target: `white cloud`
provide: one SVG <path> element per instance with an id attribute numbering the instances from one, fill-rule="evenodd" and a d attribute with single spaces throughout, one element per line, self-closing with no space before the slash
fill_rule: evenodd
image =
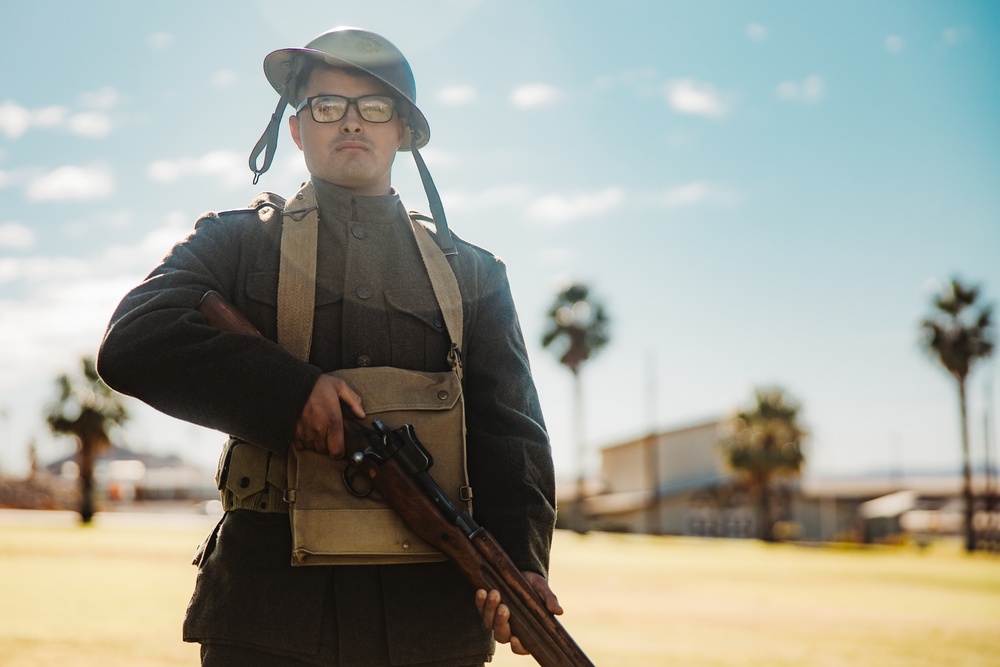
<path id="1" fill-rule="evenodd" d="M 776 95 L 781 99 L 788 101 L 797 101 L 807 103 L 817 103 L 821 101 L 825 95 L 825 83 L 821 76 L 817 75 L 809 75 L 801 82 L 788 81 L 780 83 L 776 89 Z"/>
<path id="2" fill-rule="evenodd" d="M 14 258 L 8 257 L 0 258 L 0 284 L 18 281 L 23 281 L 38 287 L 43 281 L 64 280 L 70 279 L 74 281 L 81 278 L 83 273 L 89 265 L 86 261 L 77 258 L 65 257 L 36 257 Z"/>
<path id="3" fill-rule="evenodd" d="M 83 200 L 104 198 L 110 196 L 114 189 L 114 177 L 109 168 L 103 165 L 98 164 L 85 167 L 65 166 L 36 178 L 28 184 L 27 191 L 28 198 L 35 201 Z"/>
<path id="4" fill-rule="evenodd" d="M 760 23 L 749 23 L 746 28 L 746 33 L 749 39 L 755 42 L 764 42 L 768 37 L 768 29 Z"/>
<path id="5" fill-rule="evenodd" d="M 113 89 L 107 88 L 99 92 L 80 95 L 83 105 L 89 107 L 98 107 L 98 110 L 71 113 L 68 107 L 60 105 L 52 105 L 32 110 L 23 107 L 9 100 L 0 103 L 0 131 L 11 139 L 19 138 L 32 128 L 53 129 L 65 129 L 77 135 L 92 138 L 102 138 L 108 135 L 113 127 L 110 117 L 100 109 L 114 104 L 117 96 Z"/>
<path id="6" fill-rule="evenodd" d="M 900 53 L 904 50 L 905 46 L 903 38 L 897 35 L 890 35 L 885 38 L 884 43 L 884 47 L 887 52 L 894 55 Z"/>
<path id="7" fill-rule="evenodd" d="M 511 103 L 516 107 L 522 109 L 532 109 L 552 105 L 560 98 L 561 94 L 559 90 L 553 86 L 545 83 L 533 83 L 520 86 L 512 91 L 511 96 Z"/>
<path id="8" fill-rule="evenodd" d="M 36 234 L 31 228 L 19 222 L 12 221 L 0 224 L 0 248 L 26 249 L 32 247 L 36 241 Z"/>
<path id="9" fill-rule="evenodd" d="M 957 45 L 970 39 L 973 35 L 972 29 L 967 26 L 952 26 L 942 31 L 941 39 L 944 46 L 952 47 Z"/>
<path id="10" fill-rule="evenodd" d="M 217 71 L 212 75 L 211 82 L 213 86 L 220 88 L 227 88 L 232 86 L 236 83 L 238 78 L 236 72 L 231 69 L 222 69 Z"/>
<path id="11" fill-rule="evenodd" d="M 454 190 L 442 192 L 442 199 L 448 210 L 461 211 L 466 213 L 485 209 L 503 207 L 509 208 L 513 202 L 520 202 L 527 201 L 531 195 L 530 189 L 525 186 L 513 184 L 494 187 L 477 193 Z"/>
<path id="12" fill-rule="evenodd" d="M 180 211 L 174 211 L 165 215 L 163 224 L 150 232 L 137 243 L 129 246 L 113 246 L 107 250 L 105 260 L 119 269 L 126 268 L 144 273 L 160 262 L 172 246 L 184 238 L 193 230 L 194 220 Z"/>
<path id="13" fill-rule="evenodd" d="M 612 186 L 596 192 L 579 192 L 566 195 L 560 194 L 545 195 L 535 200 L 529 205 L 526 213 L 528 218 L 549 223 L 560 224 L 584 218 L 600 215 L 621 205 L 625 199 L 625 193 L 622 188 Z"/>
<path id="14" fill-rule="evenodd" d="M 114 87 L 106 86 L 98 90 L 81 93 L 78 98 L 78 102 L 81 106 L 86 108 L 104 111 L 109 111 L 118 105 L 120 101 L 120 95 Z"/>
<path id="15" fill-rule="evenodd" d="M 34 110 L 31 114 L 31 125 L 35 127 L 47 128 L 54 127 L 58 127 L 64 125 L 69 115 L 69 109 L 64 106 L 54 105 Z"/>
<path id="16" fill-rule="evenodd" d="M 32 121 L 30 112 L 25 108 L 9 100 L 5 100 L 0 105 L 0 131 L 9 139 L 16 139 L 23 135 L 29 128 Z"/>
<path id="17" fill-rule="evenodd" d="M 444 88 L 438 93 L 438 98 L 441 103 L 450 106 L 460 106 L 469 104 L 475 102 L 478 97 L 478 93 L 475 87 L 470 85 L 457 85 Z"/>
<path id="18" fill-rule="evenodd" d="M 599 94 L 607 93 L 620 88 L 625 88 L 630 90 L 642 97 L 655 97 L 661 93 L 663 84 L 658 78 L 658 74 L 655 68 L 647 66 L 642 68 L 626 70 L 616 75 L 604 74 L 599 76 L 590 83 L 590 90 Z"/>
<path id="19" fill-rule="evenodd" d="M 16 390 L 24 385 L 25 378 L 55 375 L 56 368 L 75 362 L 83 354 L 95 354 L 111 312 L 127 289 L 138 282 L 143 274 L 108 275 L 108 263 L 97 260 L 87 261 L 70 257 L 36 257 L 14 263 L 5 258 L 0 258 L 0 284 L 11 277 L 11 273 L 25 281 L 30 293 L 25 299 L 4 301 L 0 308 L 0 339 L 5 343 L 5 362 L 0 370 L 0 390 Z"/>
<path id="20" fill-rule="evenodd" d="M 90 138 L 102 138 L 108 135 L 111 131 L 112 124 L 110 119 L 105 113 L 95 111 L 93 112 L 83 112 L 75 114 L 69 119 L 69 129 L 73 134 Z"/>
<path id="21" fill-rule="evenodd" d="M 727 106 L 724 102 L 721 94 L 716 91 L 715 86 L 709 83 L 704 83 L 688 78 L 670 81 L 666 85 L 666 94 L 669 105 L 677 112 L 714 118 L 723 118 L 727 112 Z"/>
<path id="22" fill-rule="evenodd" d="M 233 151 L 219 150 L 210 152 L 198 158 L 182 158 L 175 160 L 162 160 L 152 163 L 148 170 L 149 177 L 155 181 L 166 183 L 171 183 L 181 178 L 191 176 L 220 178 L 225 186 L 236 187 L 244 184 L 247 177 L 247 166 L 245 157 Z"/>
<path id="23" fill-rule="evenodd" d="M 555 247 L 551 248 L 545 248 L 539 249 L 536 253 L 536 257 L 539 263 L 549 267 L 554 266 L 556 267 L 568 265 L 573 259 L 576 253 L 573 249 L 565 247 Z"/>
<path id="24" fill-rule="evenodd" d="M 454 153 L 443 151 L 435 147 L 420 148 L 420 154 L 429 166 L 440 167 L 451 167 L 459 162 L 458 156 Z"/>
<path id="25" fill-rule="evenodd" d="M 704 204 L 710 204 L 731 205 L 736 203 L 738 198 L 735 193 L 721 186 L 706 181 L 697 181 L 667 188 L 662 194 L 655 198 L 657 204 L 668 209 L 674 209 Z"/>
<path id="26" fill-rule="evenodd" d="M 153 50 L 163 50 L 169 47 L 173 41 L 173 35 L 167 32 L 155 32 L 147 36 L 146 41 L 148 46 Z"/>

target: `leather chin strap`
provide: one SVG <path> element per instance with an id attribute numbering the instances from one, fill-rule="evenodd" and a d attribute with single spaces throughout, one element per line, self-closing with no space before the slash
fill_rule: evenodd
<path id="1" fill-rule="evenodd" d="M 253 181 L 254 186 L 258 183 L 260 176 L 270 168 L 276 150 L 280 129 L 280 125 L 284 112 L 285 107 L 288 103 L 288 97 L 287 92 L 282 94 L 265 130 L 255 145 L 249 157 L 249 166 L 255 175 Z M 258 157 L 264 152 L 264 160 L 261 166 L 257 167 Z M 287 81 L 285 87 L 287 91 Z"/>
<path id="2" fill-rule="evenodd" d="M 441 200 L 435 185 L 423 159 L 416 147 L 418 140 L 419 134 L 412 132 L 411 151 L 423 184 L 438 237 L 438 243 L 445 256 L 457 255 L 457 251 L 450 232 Z"/>

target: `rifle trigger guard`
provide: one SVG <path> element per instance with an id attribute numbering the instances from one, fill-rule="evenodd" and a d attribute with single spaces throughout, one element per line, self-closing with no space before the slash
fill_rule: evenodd
<path id="1" fill-rule="evenodd" d="M 352 495 L 361 498 L 367 497 L 374 490 L 374 485 L 359 465 L 352 463 L 343 468 L 342 476 L 345 486 Z M 365 488 L 355 488 L 355 482 L 359 478 L 366 480 Z"/>

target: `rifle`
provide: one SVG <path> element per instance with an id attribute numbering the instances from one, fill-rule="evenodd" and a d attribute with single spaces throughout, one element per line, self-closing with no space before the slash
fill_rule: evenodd
<path id="1" fill-rule="evenodd" d="M 428 473 L 433 459 L 418 438 L 412 425 L 408 424 L 391 431 L 376 419 L 371 429 L 345 414 L 344 425 L 345 450 L 355 464 L 363 470 L 388 503 L 417 535 L 446 555 L 470 584 L 477 589 L 497 590 L 510 611 L 510 624 L 513 634 L 542 667 L 595 667 L 553 614 L 548 611 L 543 601 L 493 536 L 475 522 L 468 513 L 456 507 Z M 228 332 L 262 336 L 243 314 L 216 292 L 208 291 L 197 308 L 210 326 Z"/>

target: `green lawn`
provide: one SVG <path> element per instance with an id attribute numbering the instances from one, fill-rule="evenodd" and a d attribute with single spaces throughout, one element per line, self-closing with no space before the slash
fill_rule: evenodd
<path id="1" fill-rule="evenodd" d="M 654 665 L 718 666 L 903 667 L 958 665 L 969 667 L 1000 665 L 1000 557 L 980 555 L 965 557 L 954 543 L 939 543 L 920 553 L 914 546 L 888 549 L 811 548 L 740 541 L 657 538 L 596 534 L 585 536 L 559 532 L 554 545 L 552 583 L 567 611 L 563 622 L 599 667 Z M 180 642 L 180 624 L 195 573 L 189 557 L 202 536 L 200 529 L 164 528 L 159 530 L 101 526 L 93 527 L 0 525 L 0 666 L 17 667 L 56 665 L 87 667 L 197 665 L 197 647 Z M 513 656 L 503 646 L 494 664 L 528 666 L 534 661 Z"/>

